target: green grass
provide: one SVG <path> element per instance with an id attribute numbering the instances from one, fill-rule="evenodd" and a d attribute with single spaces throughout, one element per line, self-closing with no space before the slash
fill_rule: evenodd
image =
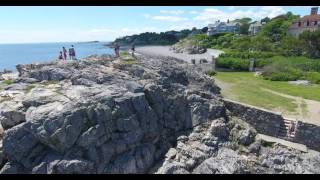
<path id="1" fill-rule="evenodd" d="M 259 88 L 257 89 L 264 88 L 268 89 L 293 96 L 301 97 L 307 99 L 313 100 L 320 101 L 320 85 L 318 85 L 314 84 L 309 86 L 297 85 L 293 85 L 286 82 L 275 81 L 265 80 L 264 79 L 260 77 L 256 77 L 250 72 L 218 72 L 216 76 L 216 78 L 222 81 L 229 83 L 236 84 L 235 88 L 236 87 L 245 89 L 243 90 L 248 90 L 249 86 L 251 88 Z"/>
<path id="2" fill-rule="evenodd" d="M 138 62 L 134 59 L 129 59 L 127 60 L 123 60 L 122 59 L 121 64 L 132 65 L 130 64 L 135 64 Z"/>
<path id="3" fill-rule="evenodd" d="M 129 56 L 130 55 L 129 52 L 125 51 L 121 51 L 120 54 L 120 56 Z"/>
<path id="4" fill-rule="evenodd" d="M 3 83 L 7 85 L 11 85 L 13 82 L 13 80 L 7 79 L 9 80 L 4 80 Z"/>
<path id="5" fill-rule="evenodd" d="M 230 87 L 223 89 L 222 93 L 224 97 L 242 102 L 248 104 L 272 110 L 276 109 L 281 111 L 284 110 L 290 112 L 295 112 L 298 106 L 293 99 L 284 97 L 262 89 L 267 89 L 288 95 L 302 97 L 302 98 L 320 101 L 320 85 L 302 86 L 289 84 L 288 82 L 284 82 L 265 80 L 260 77 L 255 77 L 253 73 L 249 72 L 218 72 L 215 78 L 230 85 Z"/>
<path id="6" fill-rule="evenodd" d="M 29 93 L 32 89 L 36 87 L 36 85 L 32 84 L 28 85 L 26 88 L 26 92 Z"/>
<path id="7" fill-rule="evenodd" d="M 45 81 L 40 84 L 42 84 L 47 86 L 48 85 L 53 84 L 57 84 L 60 82 L 56 80 L 48 80 L 50 81 Z"/>

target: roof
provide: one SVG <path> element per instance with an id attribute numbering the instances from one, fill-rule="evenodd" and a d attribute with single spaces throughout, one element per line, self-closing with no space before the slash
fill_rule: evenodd
<path id="1" fill-rule="evenodd" d="M 209 28 L 216 27 L 222 24 L 228 26 L 236 26 L 237 24 L 241 25 L 240 24 L 239 22 L 228 22 L 230 23 L 224 22 L 216 22 L 213 24 L 209 24 L 208 26 Z"/>
<path id="2" fill-rule="evenodd" d="M 298 23 L 300 21 L 320 21 L 320 15 L 308 15 L 306 16 L 305 16 L 301 18 L 298 20 L 297 19 Z"/>
<path id="3" fill-rule="evenodd" d="M 254 27 L 253 26 L 257 27 L 262 26 L 261 22 L 260 21 L 256 21 L 255 23 L 250 24 L 249 28 L 250 27 Z"/>

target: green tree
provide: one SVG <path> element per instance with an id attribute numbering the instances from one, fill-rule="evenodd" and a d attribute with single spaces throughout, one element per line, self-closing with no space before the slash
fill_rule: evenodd
<path id="1" fill-rule="evenodd" d="M 250 23 L 252 19 L 247 17 L 240 19 L 233 20 L 235 21 L 233 22 L 239 22 L 241 24 L 240 27 L 240 32 L 238 33 L 243 34 L 247 35 L 248 34 L 248 30 L 250 25 Z"/>
<path id="2" fill-rule="evenodd" d="M 312 58 L 319 58 L 320 56 L 320 30 L 317 30 L 313 32 L 308 31 L 304 31 L 301 35 L 300 33 L 299 39 L 301 42 L 303 47 L 306 52 L 307 56 L 311 57 Z"/>
<path id="3" fill-rule="evenodd" d="M 300 41 L 296 38 L 292 37 L 294 36 L 286 35 L 288 36 L 283 37 L 280 44 L 281 48 L 282 54 L 286 56 L 299 56 L 301 55 L 303 50 L 302 48 L 301 41 Z"/>
<path id="4" fill-rule="evenodd" d="M 300 17 L 296 15 L 294 15 L 290 12 L 286 13 L 288 14 L 280 15 L 274 18 L 269 22 L 265 25 L 263 26 L 261 31 L 260 34 L 267 37 L 273 42 L 279 42 L 283 37 L 287 35 L 287 32 L 289 27 L 292 23 L 292 22 L 298 18 Z"/>

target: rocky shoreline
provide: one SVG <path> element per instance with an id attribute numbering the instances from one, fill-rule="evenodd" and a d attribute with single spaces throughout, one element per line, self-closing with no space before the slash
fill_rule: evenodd
<path id="1" fill-rule="evenodd" d="M 151 56 L 147 54 L 138 56 L 133 62 L 117 61 L 110 56 L 93 56 L 77 61 L 22 65 L 16 66 L 20 76 L 9 85 L 1 83 L 0 110 L 0 173 L 29 173 L 42 174 L 61 173 L 65 174 L 80 173 L 98 174 L 103 173 L 119 174 L 136 173 L 214 173 L 320 173 L 320 157 L 319 152 L 302 152 L 278 145 L 271 145 L 260 140 L 255 140 L 256 131 L 237 117 L 231 116 L 227 110 L 220 94 L 220 88 L 216 86 L 213 79 L 202 72 L 201 68 L 192 66 L 181 60 L 168 57 Z"/>

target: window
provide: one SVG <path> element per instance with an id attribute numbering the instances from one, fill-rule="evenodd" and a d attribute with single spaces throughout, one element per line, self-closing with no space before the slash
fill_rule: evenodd
<path id="1" fill-rule="evenodd" d="M 307 22 L 307 26 L 311 25 L 310 24 L 308 20 Z"/>
<path id="2" fill-rule="evenodd" d="M 317 25 L 317 21 L 316 22 L 315 20 L 314 25 Z"/>
<path id="3" fill-rule="evenodd" d="M 298 27 L 302 26 L 301 25 L 301 22 L 298 22 Z"/>

